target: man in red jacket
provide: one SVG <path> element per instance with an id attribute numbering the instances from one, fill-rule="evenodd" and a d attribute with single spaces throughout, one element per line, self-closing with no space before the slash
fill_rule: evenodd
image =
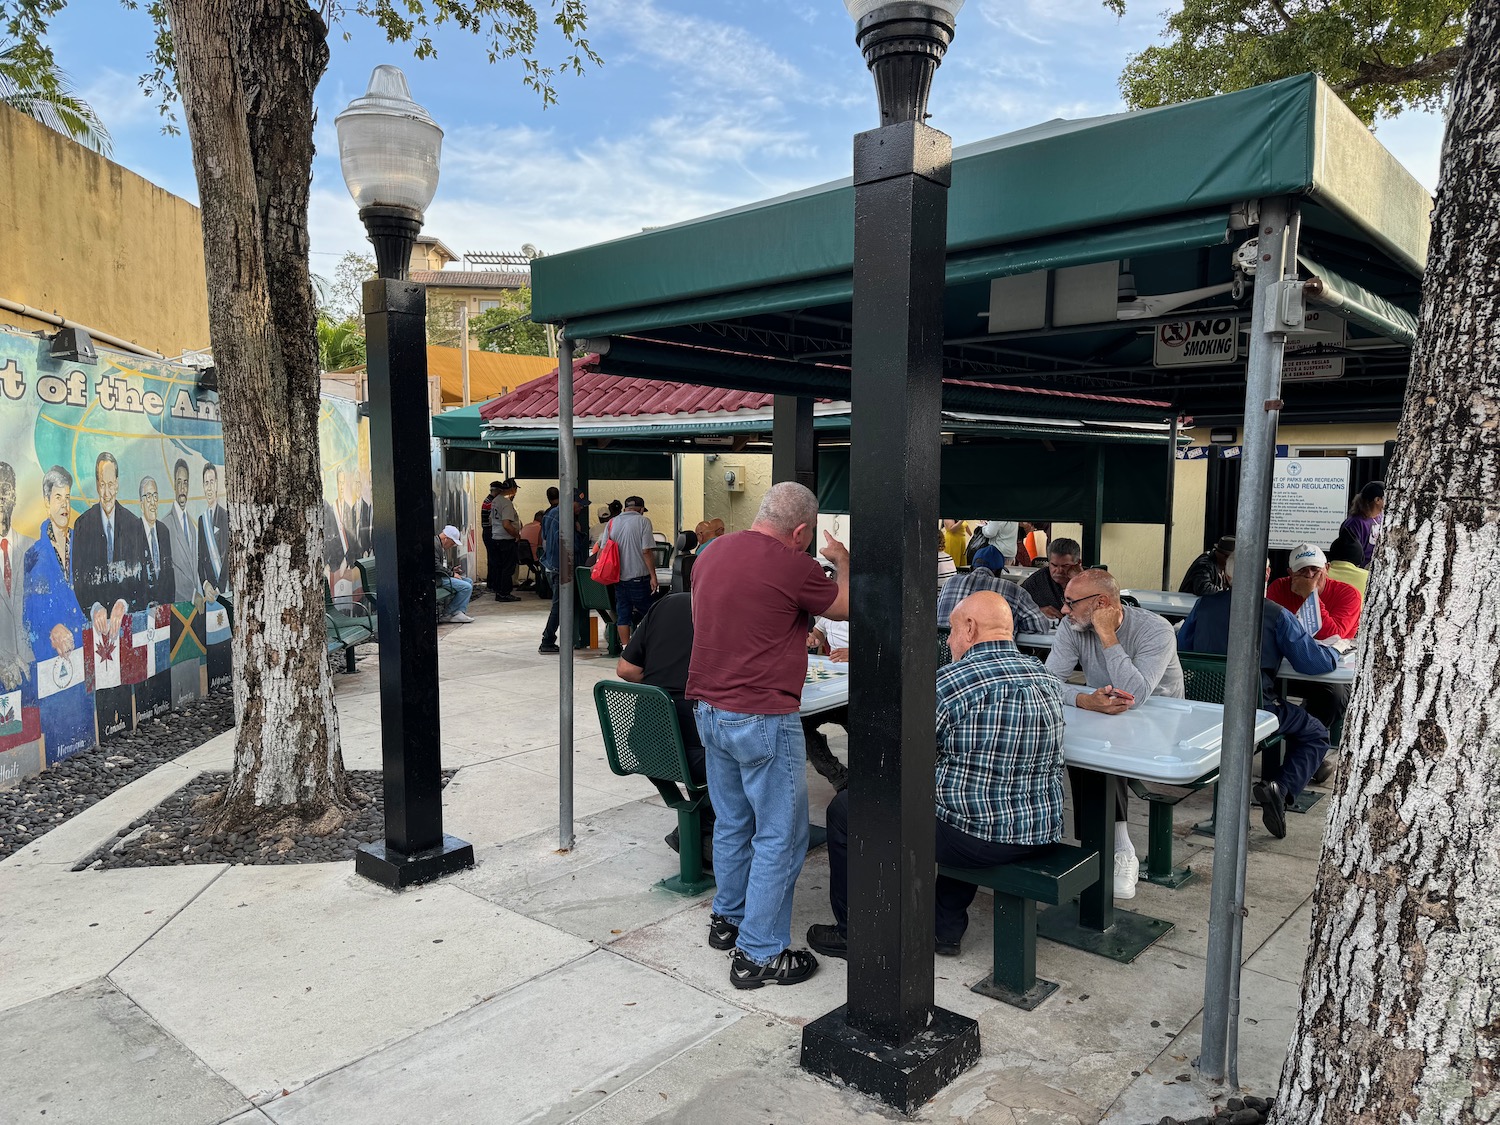
<path id="1" fill-rule="evenodd" d="M 1337 639 L 1350 640 L 1357 634 L 1363 598 L 1353 585 L 1328 577 L 1326 555 L 1314 544 L 1302 543 L 1293 548 L 1289 560 L 1289 574 L 1272 582 L 1267 591 L 1267 598 L 1290 611 L 1315 639 L 1328 643 Z M 1349 700 L 1348 684 L 1306 684 L 1304 693 L 1304 709 L 1331 730 L 1346 712 Z"/>

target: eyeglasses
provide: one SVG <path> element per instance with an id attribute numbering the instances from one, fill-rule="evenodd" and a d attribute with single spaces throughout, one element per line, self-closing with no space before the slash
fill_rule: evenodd
<path id="1" fill-rule="evenodd" d="M 1063 598 L 1065 607 L 1071 612 L 1076 606 L 1091 599 L 1102 595 L 1102 591 L 1075 599 Z"/>

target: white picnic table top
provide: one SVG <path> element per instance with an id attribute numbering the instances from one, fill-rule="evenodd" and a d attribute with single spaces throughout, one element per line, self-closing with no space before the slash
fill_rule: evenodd
<path id="1" fill-rule="evenodd" d="M 1142 608 L 1169 618 L 1185 618 L 1199 600 L 1197 595 L 1175 591 L 1130 589 L 1122 589 L 1120 594 L 1134 597 Z"/>
<path id="2" fill-rule="evenodd" d="M 1222 740 L 1223 705 L 1153 696 L 1136 708 L 1119 715 L 1106 715 L 1073 707 L 1065 707 L 1064 752 L 1067 763 L 1107 773 L 1167 784 L 1190 782 L 1217 768 Z M 848 704 L 848 664 L 834 664 L 825 657 L 809 656 L 809 680 L 803 688 L 801 714 L 808 715 Z M 1274 714 L 1256 711 L 1256 740 L 1273 733 L 1279 724 Z"/>

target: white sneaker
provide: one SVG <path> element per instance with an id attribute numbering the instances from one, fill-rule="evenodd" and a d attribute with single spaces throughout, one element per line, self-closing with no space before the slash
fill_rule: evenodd
<path id="1" fill-rule="evenodd" d="M 1113 895 L 1116 899 L 1133 899 L 1136 894 L 1136 887 L 1139 877 L 1139 859 L 1135 853 L 1117 849 L 1114 856 Z"/>
<path id="2" fill-rule="evenodd" d="M 470 616 L 463 612 L 459 612 L 451 615 L 449 619 L 452 622 L 462 624 L 471 623 L 475 620 Z"/>

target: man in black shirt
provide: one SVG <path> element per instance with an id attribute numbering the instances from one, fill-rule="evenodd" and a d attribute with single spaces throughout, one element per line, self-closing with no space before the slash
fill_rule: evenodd
<path id="1" fill-rule="evenodd" d="M 693 645 L 692 601 L 690 593 L 674 593 L 658 600 L 632 634 L 617 664 L 616 674 L 624 681 L 657 687 L 668 693 L 674 703 L 691 774 L 696 785 L 706 785 L 705 751 L 697 730 L 692 703 L 684 697 Z M 711 869 L 711 843 L 715 816 L 711 805 L 706 801 L 701 809 L 704 864 Z M 678 834 L 675 828 L 666 841 L 675 852 L 678 847 Z"/>
<path id="2" fill-rule="evenodd" d="M 1188 570 L 1179 588 L 1179 592 L 1188 593 L 1201 597 L 1228 589 L 1229 585 L 1225 567 L 1235 550 L 1235 536 L 1224 536 L 1195 560 Z"/>
<path id="3" fill-rule="evenodd" d="M 1027 593 L 1046 617 L 1060 621 L 1065 589 L 1069 582 L 1083 570 L 1081 544 L 1069 538 L 1059 538 L 1051 541 L 1048 547 L 1047 567 L 1038 569 L 1021 584 L 1021 588 Z"/>

